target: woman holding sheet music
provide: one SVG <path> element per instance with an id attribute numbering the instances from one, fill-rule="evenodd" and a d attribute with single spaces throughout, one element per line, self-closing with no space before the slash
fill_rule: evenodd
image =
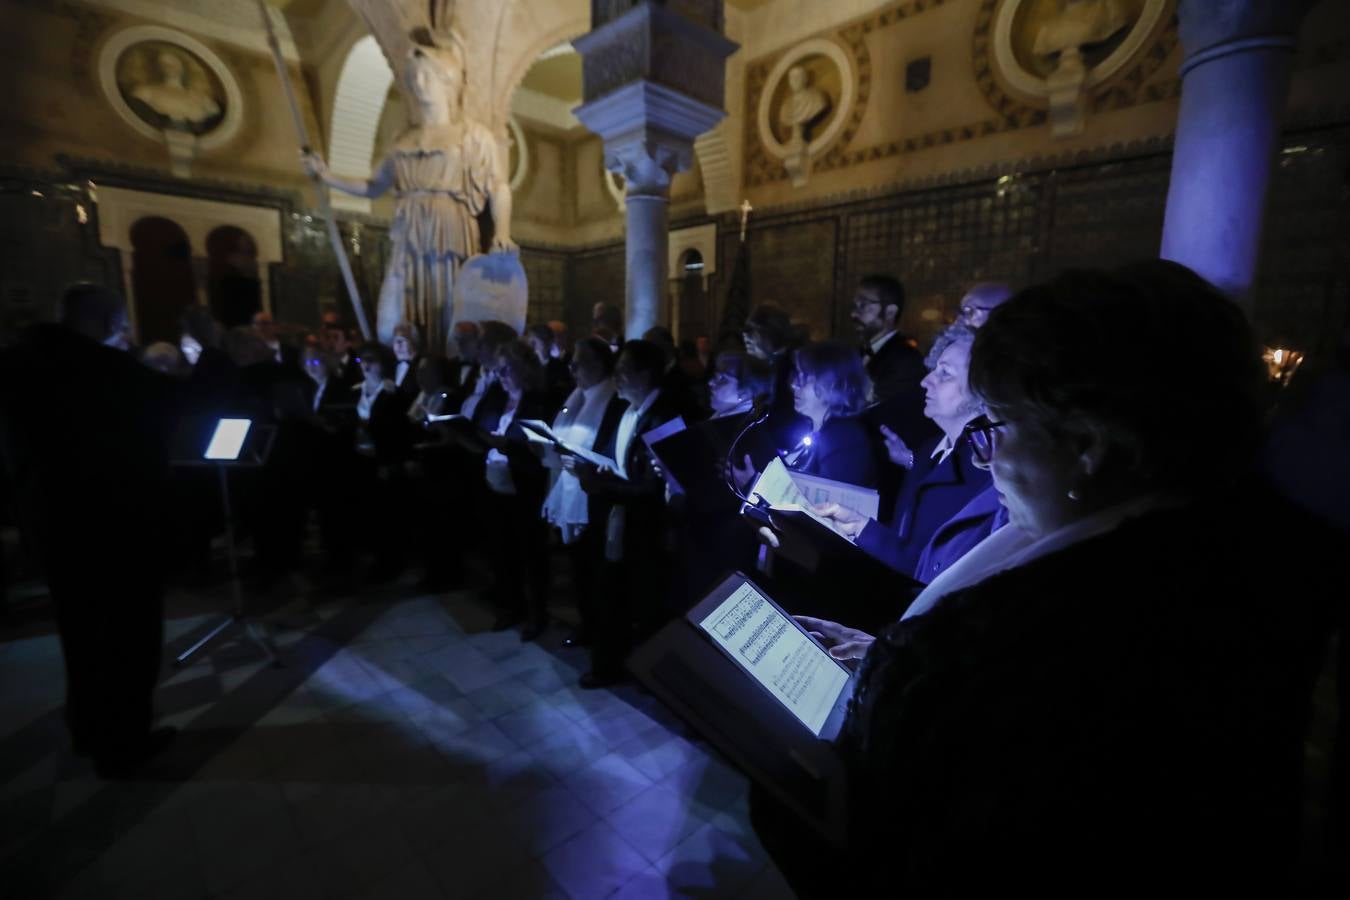
<path id="1" fill-rule="evenodd" d="M 989 410 L 966 428 L 974 453 L 988 465 L 1011 520 L 932 582 L 897 623 L 875 638 L 830 622 L 805 622 L 838 658 L 864 659 L 840 748 L 850 775 L 850 846 L 836 859 L 809 836 L 789 831 L 780 808 L 753 797 L 755 827 L 802 896 L 965 895 L 992 886 L 1034 885 L 1041 892 L 1155 889 L 1163 878 L 1173 891 L 1269 893 L 1288 884 L 1298 846 L 1304 736 L 1311 696 L 1334 601 L 1334 539 L 1257 479 L 1252 465 L 1262 432 L 1262 371 L 1250 330 L 1240 309 L 1188 268 L 1156 259 L 1110 273 L 1078 270 L 1025 290 L 993 313 L 974 341 L 969 382 Z"/>
<path id="2" fill-rule="evenodd" d="M 982 411 L 982 405 L 969 392 L 967 374 L 975 331 L 957 323 L 940 334 L 926 361 L 930 371 L 921 383 L 925 393 L 924 415 L 941 429 L 941 435 L 912 452 L 894 432 L 882 425 L 890 461 L 909 470 L 887 525 L 838 504 L 829 504 L 820 511 L 830 518 L 866 552 L 897 571 L 924 583 L 993 531 L 999 508 L 986 467 L 981 467 L 961 437 L 964 427 Z M 935 536 L 939 542 L 920 568 L 920 559 Z"/>
<path id="3" fill-rule="evenodd" d="M 558 450 L 551 445 L 540 451 L 544 464 L 552 472 L 552 481 L 542 509 L 543 518 L 558 531 L 560 540 L 570 559 L 574 599 L 582 621 L 577 630 L 563 642 L 565 646 L 588 646 L 591 641 L 589 626 L 596 620 L 597 594 L 605 535 L 604 520 L 591 514 L 593 503 L 573 472 L 565 470 Z M 576 385 L 552 423 L 552 431 L 561 441 L 613 458 L 618 424 L 628 404 L 617 396 L 613 373 L 617 356 L 605 341 L 592 336 L 577 341 L 568 367 Z"/>
<path id="4" fill-rule="evenodd" d="M 659 387 L 666 365 L 666 355 L 659 346 L 643 339 L 626 342 L 615 368 L 616 393 L 630 404 L 618 423 L 614 456 L 617 472 L 602 471 L 572 455 L 564 460 L 592 501 L 589 513 L 594 523 L 604 523 L 605 532 L 602 588 L 595 619 L 587 624 L 592 632 L 591 669 L 581 677 L 581 687 L 589 689 L 610 685 L 624 677 L 623 663 L 632 647 L 635 624 L 639 632 L 652 633 L 671 612 L 673 592 L 667 578 L 668 561 L 665 546 L 665 481 L 657 472 L 641 436 L 676 417 Z"/>

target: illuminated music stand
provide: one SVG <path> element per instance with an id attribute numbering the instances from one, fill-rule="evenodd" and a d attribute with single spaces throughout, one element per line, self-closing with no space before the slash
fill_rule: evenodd
<path id="1" fill-rule="evenodd" d="M 239 575 L 227 473 L 230 468 L 260 468 L 266 463 L 276 431 L 266 426 L 254 426 L 252 420 L 241 418 L 220 418 L 216 422 L 214 430 L 206 447 L 198 457 L 181 460 L 179 464 L 191 466 L 213 466 L 218 471 L 224 521 L 225 539 L 234 607 L 233 612 L 175 659 L 175 666 L 183 666 L 232 626 L 239 625 L 245 636 L 253 642 L 274 666 L 281 666 L 278 655 L 245 612 L 243 593 Z"/>

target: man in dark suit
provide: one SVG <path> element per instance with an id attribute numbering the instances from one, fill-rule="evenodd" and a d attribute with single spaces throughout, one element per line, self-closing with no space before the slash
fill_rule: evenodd
<path id="1" fill-rule="evenodd" d="M 270 351 L 275 362 L 285 367 L 288 372 L 297 372 L 299 368 L 299 351 L 295 346 L 282 342 L 278 335 L 278 330 L 271 314 L 265 311 L 260 311 L 253 316 L 252 325 L 254 331 L 259 336 Z"/>
<path id="2" fill-rule="evenodd" d="M 350 341 L 349 335 L 345 327 L 339 321 L 326 321 L 323 326 L 323 336 L 325 347 L 334 360 L 340 382 L 350 388 L 360 384 L 364 378 L 360 365 Z"/>
<path id="3" fill-rule="evenodd" d="M 152 730 L 153 694 L 158 675 L 163 633 L 161 529 L 168 516 L 164 489 L 171 429 L 168 380 L 107 343 L 125 328 L 126 314 L 121 298 L 106 288 L 85 284 L 69 288 L 62 300 L 62 323 L 33 326 L 0 360 L 0 378 L 15 389 L 0 392 L 0 448 L 14 488 L 22 526 L 41 556 L 55 609 L 67 669 L 66 718 L 76 753 L 90 755 L 100 776 L 127 777 L 172 739 L 172 729 Z"/>
<path id="4" fill-rule="evenodd" d="M 891 275 L 875 274 L 861 278 L 853 298 L 851 317 L 858 336 L 866 370 L 873 387 L 874 404 L 864 415 L 864 421 L 874 434 L 882 426 L 889 428 L 911 447 L 921 446 L 936 433 L 930 421 L 923 416 L 924 396 L 920 383 L 927 373 L 923 358 L 911 341 L 898 328 L 904 308 L 905 294 L 902 283 Z M 882 475 L 878 485 L 882 509 L 890 509 L 907 477 L 902 469 L 887 465 L 878 442 L 878 464 Z"/>
<path id="5" fill-rule="evenodd" d="M 642 632 L 655 631 L 671 611 L 669 584 L 665 574 L 665 484 L 640 436 L 674 418 L 677 412 L 663 399 L 660 384 L 667 358 L 659 346 L 644 340 L 626 341 L 615 370 L 617 394 L 629 404 L 618 424 L 614 447 L 617 472 L 604 472 L 590 464 L 574 462 L 570 464 L 592 503 L 592 526 L 606 529 L 605 564 L 597 619 L 592 625 L 591 670 L 582 676 L 581 686 L 588 689 L 609 685 L 622 678 L 624 661 L 632 648 L 635 622 Z"/>
<path id="6" fill-rule="evenodd" d="M 395 361 L 394 371 L 386 374 L 394 383 L 402 409 L 406 412 L 416 399 L 419 392 L 417 377 L 417 370 L 421 357 L 420 336 L 416 327 L 410 323 L 403 322 L 395 326 L 392 342 L 392 348 Z"/>

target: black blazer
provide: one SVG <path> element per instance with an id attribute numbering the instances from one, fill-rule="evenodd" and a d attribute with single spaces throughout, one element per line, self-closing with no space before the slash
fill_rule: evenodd
<path id="1" fill-rule="evenodd" d="M 916 388 L 927 373 L 923 357 L 909 342 L 904 335 L 897 333 L 890 338 L 879 351 L 866 360 L 865 369 L 872 383 L 875 400 L 884 403 L 904 391 Z"/>
<path id="2" fill-rule="evenodd" d="M 878 469 L 874 444 L 880 437 L 873 438 L 859 417 L 834 417 L 827 420 L 818 432 L 811 433 L 812 443 L 808 451 L 792 465 L 794 470 L 864 487 L 875 487 L 877 483 Z"/>
<path id="3" fill-rule="evenodd" d="M 927 613 L 894 625 L 875 643 L 863 664 L 841 744 L 850 770 L 852 863 L 855 892 L 964 895 L 990 882 L 1034 881 L 1052 889 L 1110 880 L 1132 888 L 1164 876 L 1182 889 L 1203 883 L 1209 891 L 1286 881 L 1298 850 L 1305 734 L 1311 698 L 1340 588 L 1328 574 L 1344 550 L 1323 526 L 1251 484 L 1206 501 L 1128 519 L 1115 529 L 948 595 Z M 1054 848 L 1055 865 L 1045 866 L 1045 848 Z"/>
<path id="4" fill-rule="evenodd" d="M 877 559 L 903 574 L 916 577 L 920 558 L 929 541 L 938 530 L 991 485 L 990 473 L 975 466 L 971 447 L 963 440 L 941 463 L 930 456 L 939 442 L 935 439 L 915 450 L 915 466 L 906 476 L 903 487 L 887 524 L 873 521 L 858 536 L 857 545 Z"/>
<path id="5" fill-rule="evenodd" d="M 500 451 L 507 457 L 512 479 L 518 495 L 532 515 L 536 515 L 547 491 L 548 473 L 540 460 L 530 448 L 530 442 L 521 423 L 524 419 L 547 419 L 550 404 L 543 393 L 530 392 L 523 395 L 508 427 L 502 436 L 507 443 Z"/>
<path id="6" fill-rule="evenodd" d="M 642 555 L 658 552 L 664 525 L 665 481 L 656 471 L 648 449 L 641 438 L 642 434 L 671 420 L 679 413 L 659 393 L 657 398 L 638 420 L 624 460 L 627 480 L 611 473 L 601 473 L 591 483 L 588 493 L 588 505 L 592 523 L 606 523 L 611 508 L 616 505 L 625 506 L 624 559 L 641 559 Z M 610 443 L 610 451 L 614 452 L 615 444 Z M 618 426 L 615 422 L 615 441 Z"/>
<path id="7" fill-rule="evenodd" d="M 407 402 L 404 406 L 405 410 L 414 402 L 420 391 L 417 375 L 417 370 L 423 357 L 418 353 L 409 362 L 408 368 L 402 384 L 396 384 L 396 389 L 400 396 L 406 398 Z M 394 370 L 386 376 L 393 380 L 397 371 L 397 361 Z"/>

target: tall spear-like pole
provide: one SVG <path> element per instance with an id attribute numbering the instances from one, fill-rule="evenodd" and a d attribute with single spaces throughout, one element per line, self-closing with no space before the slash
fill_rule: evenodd
<path id="1" fill-rule="evenodd" d="M 327 187 L 319 177 L 314 179 L 319 202 L 320 213 L 325 222 L 329 238 L 335 252 L 340 270 L 364 339 L 372 341 L 372 335 L 346 252 L 331 207 Z M 289 73 L 265 1 L 257 0 L 278 75 L 288 102 L 302 152 L 308 153 L 311 149 L 308 131 L 299 107 Z"/>

